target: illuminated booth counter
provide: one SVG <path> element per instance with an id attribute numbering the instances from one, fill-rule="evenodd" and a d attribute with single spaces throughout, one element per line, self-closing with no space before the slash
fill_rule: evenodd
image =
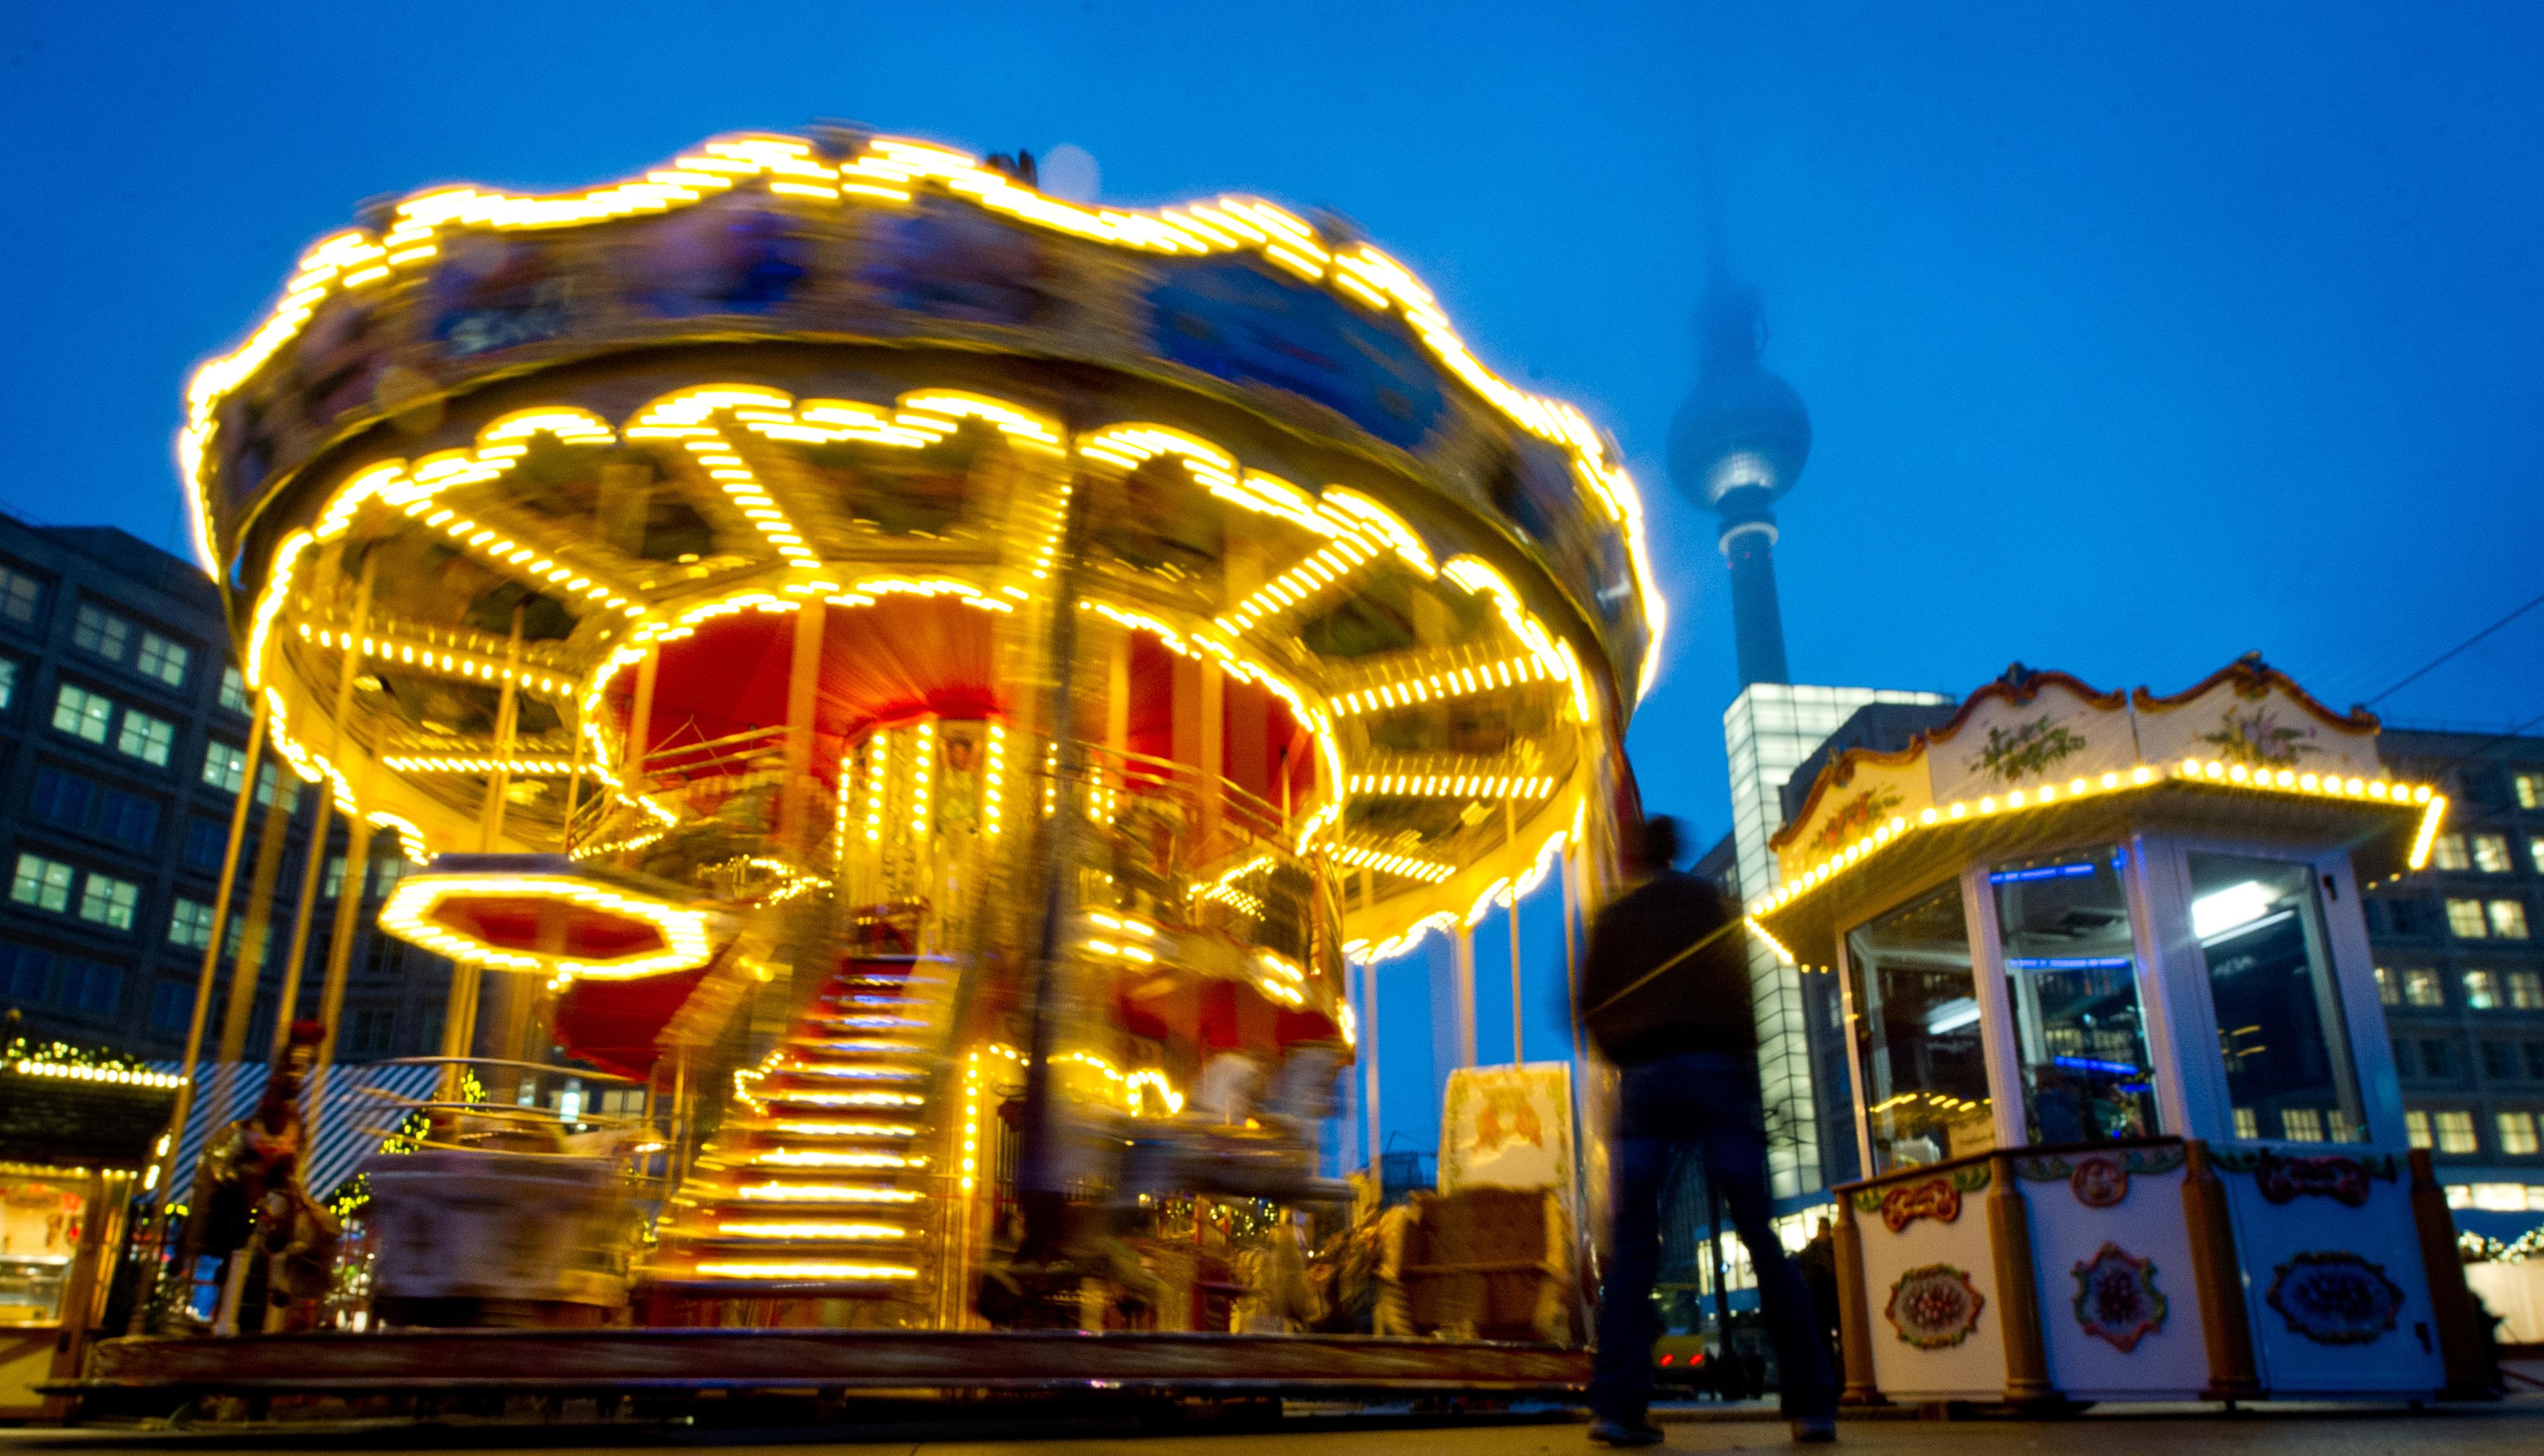
<path id="1" fill-rule="evenodd" d="M 2451 1222 L 2424 1152 L 2410 1150 L 2360 906 L 2360 887 L 2421 863 L 2446 807 L 2442 796 L 2385 774 L 2371 717 L 2334 715 L 2279 673 L 2250 657 L 2174 696 L 2097 691 L 2062 673 L 2015 670 L 1971 695 L 1953 720 L 1895 754 L 1850 749 L 1826 766 L 1799 816 L 1775 840 L 1783 887 L 1751 903 L 1752 922 L 1812 972 L 1841 976 L 1863 1181 L 1837 1189 L 1849 1400 L 2014 1402 L 2434 1396 L 2486 1383 Z"/>
<path id="2" fill-rule="evenodd" d="M 1571 407 L 1517 390 L 1473 357 L 1418 279 L 1344 227 L 1242 196 L 1136 212 L 1044 196 L 1025 164 L 829 128 L 714 140 L 632 182 L 550 198 L 448 188 L 383 206 L 312 249 L 259 332 L 196 376 L 182 447 L 205 561 L 225 589 L 267 741 L 368 834 L 396 834 L 419 865 L 380 911 L 385 930 L 457 961 L 432 1154 L 476 1160 L 466 1185 L 500 1205 L 504 1155 L 581 1158 L 639 1212 L 613 1277 L 502 1301 L 483 1270 L 525 1265 L 527 1245 L 379 1263 L 383 1310 L 554 1312 L 589 1341 L 746 1327 L 956 1341 L 1067 1331 L 1055 1353 L 965 1356 L 982 1382 L 1217 1369 L 1195 1356 L 1093 1355 L 1085 1339 L 1321 1338 L 1295 1356 L 1221 1359 L 1229 1377 L 1467 1383 L 1563 1385 L 1583 1374 L 1578 1331 L 1546 1350 L 1359 1354 L 1308 1278 L 1351 1197 L 1318 1134 L 1363 1050 L 1354 975 L 1560 873 L 1585 913 L 1614 884 L 1624 728 L 1656 654 L 1662 613 L 1642 554 L 1640 503 L 1608 439 Z M 289 1369 L 291 1358 L 136 1340 L 107 1351 L 100 1377 L 143 1383 L 178 1369 Z M 549 1047 L 617 1082 L 604 1117 L 540 1092 Z M 391 1224 L 429 1239 L 439 1182 L 396 1178 Z M 912 1367 L 860 1353 L 856 1368 L 907 1386 Z"/>

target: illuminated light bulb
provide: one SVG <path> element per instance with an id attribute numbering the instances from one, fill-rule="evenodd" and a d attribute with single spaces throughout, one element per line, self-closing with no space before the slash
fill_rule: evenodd
<path id="1" fill-rule="evenodd" d="M 2120 782 L 2119 775 L 2115 772 L 2106 772 L 2101 779 L 2101 787 L 2106 790 L 2111 790 L 2116 788 Z"/>

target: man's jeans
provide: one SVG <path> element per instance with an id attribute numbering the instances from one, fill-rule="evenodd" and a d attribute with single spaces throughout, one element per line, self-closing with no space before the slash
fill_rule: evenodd
<path id="1" fill-rule="evenodd" d="M 1612 1150 L 1614 1233 L 1601 1295 L 1591 1406 L 1600 1418 L 1634 1422 L 1644 1416 L 1654 1381 L 1650 1352 L 1658 1329 L 1650 1297 L 1658 1273 L 1662 1199 L 1670 1192 L 1672 1172 L 1689 1152 L 1700 1153 L 1752 1263 L 1780 1371 L 1784 1414 L 1793 1419 L 1835 1413 L 1836 1382 L 1818 1338 L 1805 1282 L 1771 1228 L 1764 1135 L 1756 1069 L 1748 1061 L 1720 1053 L 1696 1051 L 1623 1069 L 1616 1142 Z"/>

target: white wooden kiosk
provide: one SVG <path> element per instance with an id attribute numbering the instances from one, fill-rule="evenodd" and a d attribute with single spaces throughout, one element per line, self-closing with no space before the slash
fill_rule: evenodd
<path id="1" fill-rule="evenodd" d="M 2420 865 L 2446 807 L 2431 787 L 2395 782 L 2380 764 L 2373 717 L 2336 715 L 2251 656 L 2175 696 L 2098 691 L 2065 674 L 2015 669 L 1971 695 L 1953 720 L 1895 754 L 1851 750 L 1827 765 L 1798 817 L 1775 841 L 1783 886 L 1750 904 L 1752 923 L 1811 973 L 1841 974 L 1863 1181 L 1838 1189 L 1848 1400 L 2049 1404 L 2071 1401 L 2440 1396 L 2488 1381 L 2447 1213 L 2424 1153 L 2410 1150 L 2360 906 L 2360 885 Z"/>

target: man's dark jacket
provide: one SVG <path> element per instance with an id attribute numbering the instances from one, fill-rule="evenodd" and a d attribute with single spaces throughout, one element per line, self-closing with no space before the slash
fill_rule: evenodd
<path id="1" fill-rule="evenodd" d="M 1746 934 L 1737 926 L 1738 913 L 1711 881 L 1672 870 L 1658 875 L 1605 908 L 1595 923 L 1575 1012 L 1608 1060 L 1626 1067 L 1684 1052 L 1707 1051 L 1755 1056 Z M 1713 939 L 1646 981 L 1644 976 L 1709 936 Z"/>

